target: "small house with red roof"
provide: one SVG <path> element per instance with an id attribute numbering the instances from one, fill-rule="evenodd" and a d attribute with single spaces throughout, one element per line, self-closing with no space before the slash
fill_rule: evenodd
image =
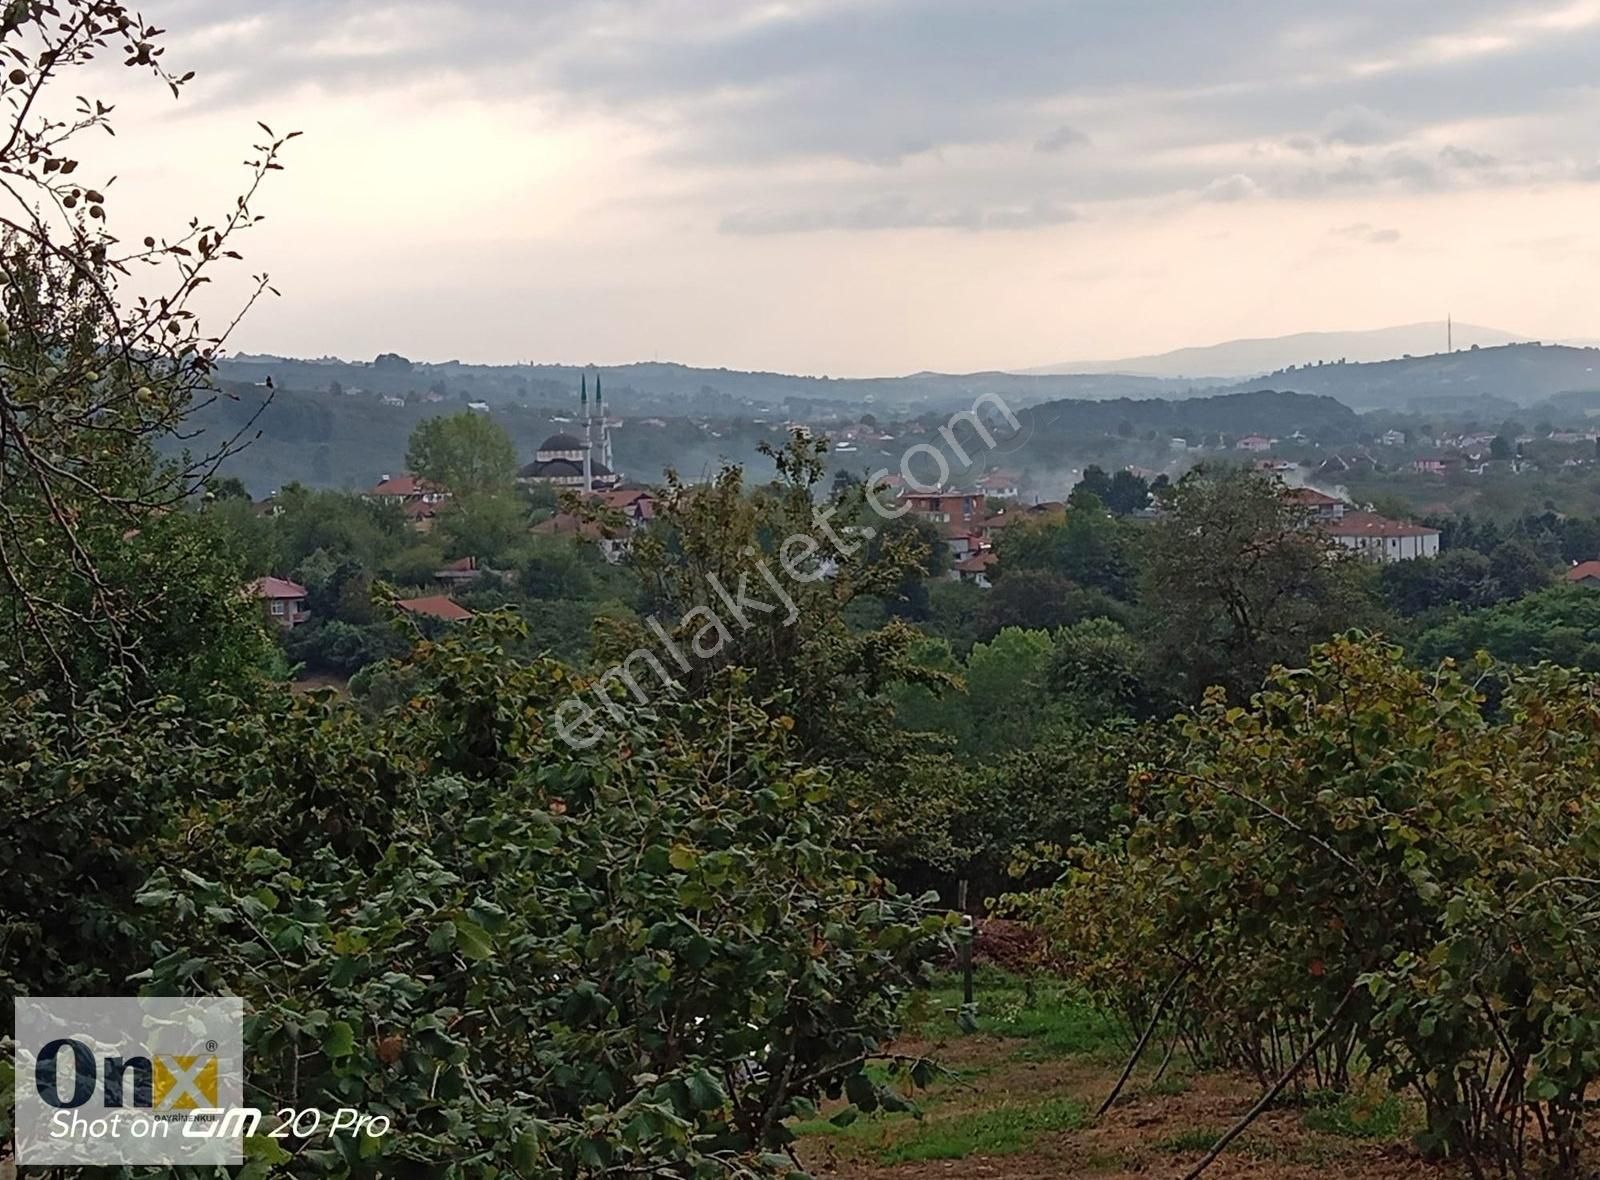
<path id="1" fill-rule="evenodd" d="M 267 576 L 250 583 L 246 590 L 249 595 L 265 603 L 268 617 L 281 628 L 290 629 L 308 621 L 311 617 L 306 605 L 308 592 L 305 587 L 287 579 Z"/>
<path id="2" fill-rule="evenodd" d="M 473 613 L 444 595 L 434 595 L 399 601 L 395 604 L 402 610 L 414 616 L 450 622 L 464 621 L 473 618 Z"/>
<path id="3" fill-rule="evenodd" d="M 952 573 L 956 579 L 974 584 L 983 589 L 992 587 L 991 574 L 999 561 L 998 555 L 991 550 L 986 550 L 955 563 Z"/>
<path id="4" fill-rule="evenodd" d="M 1324 523 L 1322 527 L 1337 545 L 1354 551 L 1363 557 L 1383 563 L 1435 556 L 1439 553 L 1440 533 L 1438 529 L 1393 520 L 1368 512 L 1345 512 L 1340 519 Z"/>
<path id="5" fill-rule="evenodd" d="M 1338 521 L 1345 515 L 1346 504 L 1338 498 L 1308 486 L 1301 486 L 1286 489 L 1283 494 L 1285 499 L 1305 509 L 1314 520 L 1327 521 Z"/>
<path id="6" fill-rule="evenodd" d="M 1565 577 L 1567 582 L 1592 588 L 1600 588 L 1600 561 L 1590 560 L 1576 564 L 1566 572 Z"/>
<path id="7" fill-rule="evenodd" d="M 416 501 L 431 504 L 442 503 L 450 498 L 450 493 L 438 485 L 409 473 L 392 476 L 386 473 L 367 494 L 368 498 L 405 503 Z"/>

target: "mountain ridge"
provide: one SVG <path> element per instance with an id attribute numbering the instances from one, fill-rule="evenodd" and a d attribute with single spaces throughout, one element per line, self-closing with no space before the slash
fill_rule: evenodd
<path id="1" fill-rule="evenodd" d="M 1207 345 L 1191 346 L 1149 355 L 1108 360 L 1066 362 L 1017 370 L 1024 375 L 1061 376 L 1091 373 L 1179 379 L 1245 379 L 1308 364 L 1342 361 L 1363 363 L 1402 359 L 1409 355 L 1444 354 L 1452 340 L 1447 321 L 1426 321 L 1417 323 L 1354 331 L 1310 331 L 1274 336 L 1240 338 Z M 1468 323 L 1455 323 L 1452 329 L 1456 350 L 1531 342 L 1534 337 Z"/>

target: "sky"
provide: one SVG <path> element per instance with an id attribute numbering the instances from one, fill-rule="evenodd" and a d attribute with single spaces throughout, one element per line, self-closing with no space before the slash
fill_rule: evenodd
<path id="1" fill-rule="evenodd" d="M 558 0 L 147 0 L 144 14 L 166 29 L 168 66 L 198 75 L 179 99 L 120 70 L 101 89 L 117 102 L 118 135 L 83 158 L 114 173 L 113 225 L 138 235 L 226 209 L 260 120 L 298 137 L 257 203 L 267 217 L 244 247 L 250 267 L 267 269 L 283 295 L 254 309 L 232 340 L 238 350 L 363 359 L 387 350 L 430 361 L 617 363 L 640 360 L 841 375 L 997 369 L 1137 355 L 1240 337 L 1456 318 L 1546 339 L 1600 336 L 1600 80 L 1600 0 Z"/>

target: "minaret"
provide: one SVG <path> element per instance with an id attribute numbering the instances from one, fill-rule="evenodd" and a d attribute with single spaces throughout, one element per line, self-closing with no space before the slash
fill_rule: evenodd
<path id="1" fill-rule="evenodd" d="M 593 446 L 592 425 L 587 394 L 586 372 L 581 377 L 581 405 L 584 422 L 584 445 L 582 469 L 582 495 L 586 498 L 593 490 L 592 470 L 592 450 Z M 597 381 L 597 401 L 599 391 Z"/>
<path id="2" fill-rule="evenodd" d="M 601 461 L 608 471 L 614 473 L 614 465 L 608 424 L 602 401 L 600 376 L 597 371 L 596 386 L 596 415 L 600 422 L 601 440 Z"/>

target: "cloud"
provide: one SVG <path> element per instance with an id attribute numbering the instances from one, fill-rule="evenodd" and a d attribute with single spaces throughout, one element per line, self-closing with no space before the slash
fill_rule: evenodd
<path id="1" fill-rule="evenodd" d="M 1441 160 L 1455 168 L 1472 171 L 1492 169 L 1500 163 L 1497 158 L 1489 154 L 1451 144 L 1442 148 L 1439 154 Z"/>
<path id="2" fill-rule="evenodd" d="M 1228 203 L 1246 200 L 1261 193 L 1261 188 L 1250 176 L 1240 173 L 1214 179 L 1200 190 L 1200 199 L 1208 202 Z"/>
<path id="3" fill-rule="evenodd" d="M 1400 130 L 1396 123 L 1385 115 L 1359 104 L 1353 104 L 1331 112 L 1322 122 L 1320 137 L 1327 144 L 1362 147 L 1389 143 L 1400 137 Z"/>
<path id="4" fill-rule="evenodd" d="M 975 232 L 995 230 L 1022 230 L 1066 224 L 1078 220 L 1080 215 L 1068 206 L 1046 198 L 1020 205 L 939 207 L 921 205 L 909 196 L 899 194 L 836 209 L 740 210 L 724 215 L 718 229 L 728 235 L 766 235 L 838 231 L 860 232 L 880 230 L 947 229 Z"/>
<path id="5" fill-rule="evenodd" d="M 1087 144 L 1090 138 L 1082 131 L 1072 126 L 1063 124 L 1036 141 L 1034 147 L 1037 152 L 1057 152 L 1070 147 Z"/>
<path id="6" fill-rule="evenodd" d="M 1576 176 L 1589 157 L 1594 109 L 1573 98 L 1590 92 L 1600 24 L 1534 0 L 1456 0 L 1447 6 L 1349 0 L 1333 15 L 1313 0 L 1217 0 L 1213 3 L 1027 0 L 982 6 L 963 0 L 812 0 L 730 7 L 716 0 L 573 0 L 555 7 L 499 0 L 167 0 L 162 22 L 185 34 L 168 55 L 175 65 L 198 69 L 211 97 L 269 115 L 275 97 L 291 91 L 371 103 L 420 95 L 536 113 L 552 123 L 590 118 L 638 130 L 648 165 L 676 195 L 693 189 L 700 217 L 730 233 L 799 232 L 818 229 L 1019 228 L 1060 224 L 1073 209 L 1166 197 L 1310 199 L 1386 189 L 1421 192 Z M 1485 129 L 1468 148 L 1450 138 L 1465 124 Z"/>
<path id="7" fill-rule="evenodd" d="M 1329 232 L 1334 235 L 1375 245 L 1388 245 L 1398 242 L 1402 236 L 1399 230 L 1391 228 L 1380 228 L 1367 223 L 1357 223 L 1336 228 Z"/>

